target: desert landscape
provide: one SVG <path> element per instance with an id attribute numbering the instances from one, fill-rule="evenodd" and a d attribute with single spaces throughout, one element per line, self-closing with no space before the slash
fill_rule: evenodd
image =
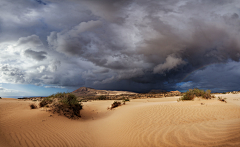
<path id="1" fill-rule="evenodd" d="M 86 146 L 109 146 L 113 147 L 118 146 L 139 146 L 222 146 L 240 146 L 240 94 L 215 94 L 216 98 L 208 99 L 196 98 L 192 101 L 183 101 L 177 102 L 180 96 L 159 98 L 132 99 L 124 105 L 115 108 L 111 110 L 106 110 L 115 100 L 98 100 L 82 102 L 83 108 L 81 111 L 81 118 L 77 119 L 72 119 L 49 112 L 47 107 L 35 109 L 30 109 L 29 105 L 34 102 L 30 100 L 24 100 L 5 98 L 0 99 L 0 146 L 6 147 L 21 146 L 61 146 L 65 147 Z M 222 97 L 227 98 L 227 103 L 219 101 L 216 97 Z M 38 100 L 33 103 L 39 104 Z"/>
<path id="2" fill-rule="evenodd" d="M 240 0 L 14 0 L 0 0 L 0 147 L 240 147 L 240 25 Z"/>

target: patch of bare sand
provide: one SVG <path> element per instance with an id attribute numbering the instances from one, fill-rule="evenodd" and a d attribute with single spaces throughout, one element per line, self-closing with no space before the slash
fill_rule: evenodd
<path id="1" fill-rule="evenodd" d="M 0 146 L 90 146 L 165 146 L 240 146 L 240 107 L 231 103 L 225 103 L 215 100 L 207 100 L 183 102 L 176 102 L 177 96 L 170 98 L 148 99 L 136 99 L 126 103 L 127 104 L 113 110 L 107 110 L 107 108 L 114 101 L 101 101 L 83 102 L 84 110 L 81 111 L 82 118 L 78 120 L 70 120 L 62 116 L 54 115 L 45 111 L 40 109 L 30 110 L 29 104 L 33 102 L 29 101 L 0 100 Z M 203 105 L 200 103 L 206 103 Z"/>

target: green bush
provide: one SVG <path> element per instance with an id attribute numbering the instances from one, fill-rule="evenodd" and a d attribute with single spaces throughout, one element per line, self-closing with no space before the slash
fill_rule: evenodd
<path id="1" fill-rule="evenodd" d="M 226 94 L 226 92 L 221 93 L 224 94 Z"/>
<path id="2" fill-rule="evenodd" d="M 193 100 L 195 96 L 196 97 L 201 97 L 207 99 L 211 99 L 211 90 L 207 90 L 205 91 L 200 89 L 194 88 L 196 89 L 189 89 L 187 92 L 186 91 L 183 95 L 178 101 L 183 100 Z"/>
<path id="3" fill-rule="evenodd" d="M 47 105 L 52 103 L 53 101 L 53 100 L 47 97 L 48 98 L 44 98 L 39 104 L 40 107 L 43 107 Z"/>

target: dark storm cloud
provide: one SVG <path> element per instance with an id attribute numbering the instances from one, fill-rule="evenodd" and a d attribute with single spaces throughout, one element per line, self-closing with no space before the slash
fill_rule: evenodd
<path id="1" fill-rule="evenodd" d="M 44 5 L 48 5 L 46 3 L 40 0 L 36 0 L 36 2 L 39 2 L 37 3 Z"/>
<path id="2" fill-rule="evenodd" d="M 86 86 L 102 88 L 111 88 L 137 91 L 155 89 L 182 89 L 193 86 L 203 87 L 207 84 L 211 88 L 220 84 L 216 82 L 211 84 L 201 78 L 211 72 L 204 71 L 209 69 L 201 69 L 202 73 L 192 79 L 181 87 L 176 87 L 176 83 L 180 83 L 185 76 L 199 68 L 211 64 L 222 63 L 220 68 L 231 61 L 237 64 L 240 56 L 239 29 L 240 23 L 238 5 L 238 1 L 230 0 L 214 0 L 210 1 L 204 0 L 191 0 L 187 1 L 171 0 L 150 1 L 148 0 L 120 0 L 116 1 L 112 0 L 93 0 L 89 1 L 85 0 L 81 0 L 59 1 L 55 0 L 45 1 L 38 0 L 29 2 L 23 1 L 19 2 L 18 6 L 7 1 L 3 2 L 6 6 L 0 10 L 4 15 L 0 16 L 0 26 L 2 26 L 0 40 L 8 42 L 17 40 L 16 44 L 8 46 L 4 44 L 1 47 L 5 54 L 3 63 L 17 63 L 24 67 L 26 74 L 24 75 L 27 82 L 37 84 L 49 84 L 54 86 L 75 87 Z M 20 55 L 21 61 L 7 60 L 5 55 L 10 51 L 15 56 Z M 230 68 L 228 75 L 236 71 Z M 41 62 L 31 62 L 31 58 Z M 233 84 L 227 86 L 232 87 L 237 86 Z M 24 56 L 30 57 L 25 60 Z M 229 78 L 224 79 L 231 81 Z M 27 69 L 31 66 L 31 70 Z"/>
<path id="3" fill-rule="evenodd" d="M 180 89 L 178 90 L 184 89 L 197 88 L 208 89 L 212 89 L 213 91 L 222 92 L 230 90 L 238 91 L 240 86 L 238 78 L 239 78 L 239 71 L 240 73 L 239 63 L 234 61 L 231 61 L 226 64 L 216 64 L 210 65 L 200 70 L 194 72 L 187 77 L 186 80 L 190 81 L 176 88 Z"/>
<path id="4" fill-rule="evenodd" d="M 183 15 L 188 13 L 190 7 L 196 7 L 198 11 L 203 10 L 210 5 L 215 7 L 227 3 L 232 3 L 229 1 L 190 1 L 178 8 L 178 10 L 170 5 L 177 5 L 178 1 L 156 1 L 152 2 L 138 1 L 107 1 L 93 1 L 87 2 L 91 11 L 96 15 L 100 16 L 108 21 L 113 22 L 120 17 L 124 20 L 121 24 L 124 28 L 132 27 L 136 28 L 139 34 L 140 41 L 134 44 L 134 48 L 126 43 L 125 37 L 130 37 L 127 35 L 118 39 L 122 32 L 126 34 L 127 29 L 117 30 L 120 25 L 115 25 L 102 21 L 103 25 L 96 26 L 88 32 L 83 33 L 75 29 L 57 33 L 58 35 L 55 40 L 51 39 L 52 33 L 49 38 L 49 44 L 55 43 L 55 46 L 61 46 L 56 49 L 69 55 L 79 56 L 83 59 L 91 62 L 98 66 L 114 70 L 119 74 L 113 75 L 94 83 L 110 83 L 117 80 L 126 80 L 139 83 L 166 83 L 158 87 L 171 86 L 180 81 L 180 79 L 190 72 L 202 66 L 212 63 L 224 63 L 231 59 L 235 61 L 239 61 L 239 44 L 237 38 L 231 33 L 236 28 L 230 28 L 223 21 L 225 16 L 218 15 L 218 19 L 209 22 L 199 16 L 189 16 L 187 24 L 180 20 L 180 24 L 188 26 L 188 29 L 181 28 L 170 21 L 175 21 L 181 18 L 173 18 L 180 14 Z M 238 14 L 235 13 L 226 17 L 228 19 L 237 19 Z M 141 9 L 144 13 L 134 16 L 133 14 L 139 12 L 131 8 Z M 214 17 L 216 14 L 212 16 L 207 14 L 212 11 L 210 10 L 202 15 L 208 15 L 209 18 Z M 165 20 L 158 16 L 162 16 L 167 15 Z M 141 72 L 133 72 L 129 69 L 134 69 Z M 134 30 L 130 30 L 131 34 L 135 34 Z M 69 37 L 61 41 L 61 37 L 66 38 L 65 36 Z M 142 18 L 142 21 L 137 20 Z M 136 63 L 140 60 L 141 63 Z M 150 32 L 148 28 L 152 29 Z M 121 10 L 126 10 L 125 12 Z"/>
<path id="5" fill-rule="evenodd" d="M 24 52 L 25 56 L 29 57 L 38 61 L 41 61 L 45 59 L 47 54 L 46 52 L 42 51 L 39 52 L 31 50 L 32 49 L 28 49 Z"/>

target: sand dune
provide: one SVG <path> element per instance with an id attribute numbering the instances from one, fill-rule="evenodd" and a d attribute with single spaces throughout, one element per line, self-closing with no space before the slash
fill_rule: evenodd
<path id="1" fill-rule="evenodd" d="M 81 111 L 82 118 L 78 120 L 71 120 L 61 116 L 47 112 L 43 109 L 30 110 L 29 105 L 31 101 L 4 99 L 0 100 L 0 146 L 90 146 L 163 146 L 240 146 L 240 105 L 235 105 L 234 101 L 240 101 L 239 95 L 223 95 L 227 98 L 228 103 L 224 103 L 216 100 L 200 100 L 185 102 L 176 102 L 177 97 L 150 99 L 135 99 L 125 105 L 113 110 L 107 110 L 107 107 L 114 101 L 100 101 L 84 102 L 84 110 Z M 205 103 L 203 106 L 199 103 Z"/>

